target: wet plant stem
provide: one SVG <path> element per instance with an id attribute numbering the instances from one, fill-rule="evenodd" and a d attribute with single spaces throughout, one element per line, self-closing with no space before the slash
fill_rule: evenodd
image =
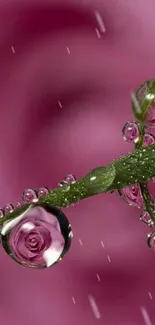
<path id="1" fill-rule="evenodd" d="M 147 182 L 143 183 L 139 183 L 140 188 L 144 203 L 144 210 L 148 212 L 149 213 L 153 226 L 155 223 L 155 210 L 154 201 L 149 193 Z M 143 147 L 143 144 L 145 132 L 145 126 L 141 123 L 138 124 L 139 132 L 139 137 L 137 142 L 135 146 L 135 149 L 139 149 L 139 148 Z"/>
<path id="2" fill-rule="evenodd" d="M 66 207 L 83 199 L 99 194 L 107 192 L 111 192 L 115 190 L 120 190 L 126 186 L 139 183 L 141 187 L 142 193 L 147 211 L 151 214 L 151 217 L 154 222 L 155 218 L 153 208 L 153 202 L 152 202 L 148 192 L 146 182 L 150 179 L 155 178 L 155 144 L 147 147 L 141 147 L 137 149 L 133 152 L 129 154 L 124 155 L 110 163 L 106 166 L 102 167 L 98 167 L 89 173 L 81 179 L 69 186 L 64 186 L 61 188 L 52 189 L 49 194 L 41 198 L 39 198 L 38 202 L 50 203 L 51 205 L 59 207 Z M 11 218 L 15 218 L 19 212 L 24 212 L 30 204 L 27 204 L 17 209 L 11 213 Z M 10 218 L 8 214 L 1 219 L 0 218 L 0 223 L 4 222 Z"/>

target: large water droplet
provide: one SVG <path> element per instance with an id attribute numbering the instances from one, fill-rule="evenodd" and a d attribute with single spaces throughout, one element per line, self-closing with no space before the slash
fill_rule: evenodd
<path id="1" fill-rule="evenodd" d="M 124 140 L 131 143 L 132 142 L 138 141 L 137 140 L 139 136 L 139 131 L 138 126 L 136 122 L 127 122 L 124 126 L 122 130 L 122 135 Z"/>
<path id="2" fill-rule="evenodd" d="M 153 226 L 153 225 L 150 215 L 147 211 L 143 211 L 143 212 L 140 216 L 140 220 L 144 223 L 149 226 Z"/>
<path id="3" fill-rule="evenodd" d="M 131 185 L 126 187 L 121 190 L 118 191 L 122 198 L 130 205 L 135 206 L 139 208 L 141 208 L 142 207 L 144 203 L 143 204 L 143 200 L 140 188 L 138 184 L 133 184 L 135 185 Z"/>
<path id="4" fill-rule="evenodd" d="M 7 253 L 17 262 L 22 265 L 27 267 L 40 269 L 42 268 L 46 268 L 56 263 L 61 260 L 68 250 L 70 246 L 72 237 L 71 225 L 69 223 L 66 217 L 62 211 L 47 204 L 39 204 L 35 203 L 30 205 L 28 209 L 22 214 L 19 213 L 16 218 L 9 218 L 2 226 L 1 231 L 2 244 Z"/>
<path id="5" fill-rule="evenodd" d="M 155 139 L 154 135 L 150 134 L 151 133 L 146 133 L 144 136 L 143 142 L 143 146 L 146 146 L 144 147 L 149 146 L 155 143 Z"/>
<path id="6" fill-rule="evenodd" d="M 147 242 L 149 247 L 154 250 L 155 250 L 155 232 L 153 232 L 149 234 L 147 238 Z"/>

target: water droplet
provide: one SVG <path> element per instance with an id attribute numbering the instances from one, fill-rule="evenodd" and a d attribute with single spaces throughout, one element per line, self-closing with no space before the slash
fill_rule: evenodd
<path id="1" fill-rule="evenodd" d="M 83 245 L 82 241 L 79 237 L 79 242 L 81 246 Z"/>
<path id="2" fill-rule="evenodd" d="M 149 234 L 147 238 L 147 240 L 148 246 L 154 250 L 155 250 L 155 232 L 153 232 Z"/>
<path id="3" fill-rule="evenodd" d="M 13 212 L 14 210 L 14 208 L 12 204 L 6 204 L 3 209 L 4 213 L 5 214 L 9 214 Z"/>
<path id="4" fill-rule="evenodd" d="M 102 248 L 105 248 L 105 246 L 102 240 L 101 243 Z"/>
<path id="5" fill-rule="evenodd" d="M 151 321 L 150 317 L 145 307 L 142 306 L 140 307 L 141 311 L 145 324 L 146 325 L 153 325 Z"/>
<path id="6" fill-rule="evenodd" d="M 111 263 L 111 259 L 109 255 L 107 255 L 107 258 L 110 263 Z"/>
<path id="7" fill-rule="evenodd" d="M 20 264 L 27 267 L 39 269 L 49 267 L 54 264 L 61 260 L 68 250 L 70 246 L 71 242 L 71 238 L 70 234 L 71 230 L 71 227 L 66 217 L 62 211 L 48 204 L 44 204 L 32 203 L 27 209 L 24 213 L 17 213 L 17 218 L 9 218 L 2 226 L 1 232 L 2 244 L 7 253 L 11 256 L 10 257 Z"/>
<path id="8" fill-rule="evenodd" d="M 4 215 L 3 209 L 0 209 L 0 217 L 1 219 Z"/>
<path id="9" fill-rule="evenodd" d="M 100 282 L 100 278 L 99 274 L 96 274 L 96 276 L 99 282 Z"/>
<path id="10" fill-rule="evenodd" d="M 15 204 L 15 208 L 19 208 L 23 205 L 19 202 L 18 202 Z"/>
<path id="11" fill-rule="evenodd" d="M 145 117 L 144 124 L 149 127 L 154 128 L 155 128 L 155 100 L 151 105 Z"/>
<path id="12" fill-rule="evenodd" d="M 60 188 L 64 187 L 67 187 L 68 185 L 69 184 L 65 181 L 63 180 L 58 183 L 58 187 L 62 187 Z"/>
<path id="13" fill-rule="evenodd" d="M 72 174 L 70 174 L 66 176 L 65 179 L 65 183 L 66 181 L 68 185 L 70 185 L 76 182 L 76 179 L 74 175 Z"/>
<path id="14" fill-rule="evenodd" d="M 91 295 L 89 295 L 88 298 L 89 302 L 95 317 L 98 319 L 102 317 L 101 316 L 99 309 L 93 296 Z"/>
<path id="15" fill-rule="evenodd" d="M 148 292 L 149 296 L 152 301 L 153 298 L 151 292 Z"/>
<path id="16" fill-rule="evenodd" d="M 131 185 L 126 187 L 121 190 L 118 191 L 121 197 L 130 205 L 140 208 L 142 207 L 144 203 L 143 204 L 143 200 L 140 188 L 138 184 L 133 184 L 135 185 Z"/>
<path id="17" fill-rule="evenodd" d="M 151 133 L 147 133 L 144 135 L 143 146 L 147 147 L 145 146 L 149 146 L 155 143 L 155 139 L 154 135 L 150 134 Z"/>
<path id="18" fill-rule="evenodd" d="M 38 189 L 37 194 L 39 198 L 44 196 L 48 194 L 49 193 L 49 189 L 46 187 L 42 187 Z"/>
<path id="19" fill-rule="evenodd" d="M 72 300 L 75 305 L 76 303 L 75 298 L 72 296 Z"/>
<path id="20" fill-rule="evenodd" d="M 148 89 L 147 84 L 145 81 L 143 84 L 142 84 L 138 87 L 137 96 L 139 103 L 141 104 L 143 100 Z"/>
<path id="21" fill-rule="evenodd" d="M 22 198 L 25 203 L 35 202 L 37 199 L 38 201 L 36 191 L 33 189 L 25 189 L 25 191 L 23 193 Z"/>
<path id="22" fill-rule="evenodd" d="M 139 135 L 139 131 L 138 126 L 136 122 L 127 122 L 124 126 L 122 130 L 122 135 L 124 140 L 131 143 L 132 142 L 136 142 L 138 139 Z"/>
<path id="23" fill-rule="evenodd" d="M 143 122 L 145 126 L 149 128 L 150 127 L 155 127 L 155 95 L 153 90 L 151 90 L 152 86 L 152 85 L 154 82 L 154 80 L 148 80 L 138 87 L 136 91 L 136 95 L 139 102 L 141 104 L 144 99 L 144 98 L 148 100 L 153 100 L 152 104 L 150 104 L 150 106 L 147 112 Z"/>
<path id="24" fill-rule="evenodd" d="M 153 225 L 152 221 L 150 217 L 150 214 L 146 211 L 145 211 L 140 215 L 140 219 L 141 221 L 149 226 L 152 226 Z"/>

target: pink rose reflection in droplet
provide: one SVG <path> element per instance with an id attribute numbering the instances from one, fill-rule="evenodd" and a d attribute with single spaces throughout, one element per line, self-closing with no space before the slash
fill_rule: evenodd
<path id="1" fill-rule="evenodd" d="M 124 126 L 122 130 L 122 135 L 124 140 L 128 142 L 136 142 L 138 139 L 139 135 L 139 131 L 138 126 L 136 122 L 127 122 Z"/>
<path id="2" fill-rule="evenodd" d="M 65 239 L 61 231 L 61 227 L 57 218 L 54 214 L 48 212 L 43 207 L 38 205 L 30 209 L 22 216 L 16 217 L 16 225 L 12 221 L 12 225 L 7 232 L 8 241 L 7 245 L 10 251 L 10 254 L 16 261 L 25 266 L 37 268 L 43 268 L 48 267 L 58 261 L 64 250 L 65 244 Z M 2 235 L 6 232 L 6 230 L 8 223 L 1 231 Z M 71 230 L 68 221 L 67 222 L 68 235 Z M 62 212 L 61 213 L 61 219 L 63 215 L 64 216 Z M 5 241 L 2 236 L 2 242 Z"/>
<path id="3" fill-rule="evenodd" d="M 154 135 L 150 134 L 151 133 L 147 133 L 144 135 L 143 146 L 147 147 L 145 146 L 149 146 L 155 143 L 155 139 Z"/>
<path id="4" fill-rule="evenodd" d="M 143 205 L 144 204 L 143 201 L 140 188 L 138 184 L 133 184 L 135 185 L 131 185 L 126 187 L 119 191 L 119 193 L 124 200 L 130 205 L 135 206 L 139 208 L 141 208 Z"/>

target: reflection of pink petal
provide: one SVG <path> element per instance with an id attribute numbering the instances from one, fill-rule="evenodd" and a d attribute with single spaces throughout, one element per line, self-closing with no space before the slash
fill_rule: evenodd
<path id="1" fill-rule="evenodd" d="M 43 208 L 36 206 L 38 207 L 33 207 L 24 214 L 23 219 L 19 218 L 19 222 L 15 224 L 11 230 L 9 237 L 9 244 L 14 255 L 18 260 L 28 264 L 37 265 L 43 265 L 47 262 L 49 267 L 51 261 L 55 261 L 55 257 L 60 256 L 64 248 L 65 242 L 63 235 L 62 237 L 60 226 L 58 220 L 54 215 L 49 213 Z M 45 261 L 44 256 L 47 256 Z M 46 250 L 48 252 L 46 255 Z"/>
<path id="2" fill-rule="evenodd" d="M 48 267 L 54 263 L 59 258 L 63 251 L 64 245 L 59 243 L 60 242 L 55 241 L 50 248 L 43 253 L 43 257 L 44 257 L 47 267 Z"/>

